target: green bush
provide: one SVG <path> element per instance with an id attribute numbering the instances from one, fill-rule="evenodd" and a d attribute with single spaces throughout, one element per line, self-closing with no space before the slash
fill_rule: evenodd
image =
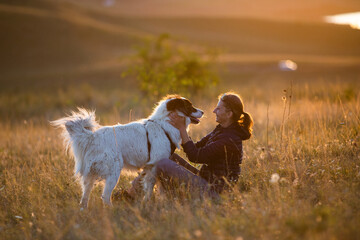
<path id="1" fill-rule="evenodd" d="M 180 48 L 168 34 L 162 34 L 155 39 L 149 40 L 140 46 L 136 48 L 136 54 L 133 60 L 125 74 L 130 74 L 136 77 L 139 82 L 139 87 L 145 98 L 152 99 L 158 99 L 163 96 L 170 93 L 177 93 L 189 97 L 194 96 L 212 86 L 216 86 L 219 78 L 213 67 L 216 60 L 217 54 L 209 51 L 191 50 L 184 47 Z"/>

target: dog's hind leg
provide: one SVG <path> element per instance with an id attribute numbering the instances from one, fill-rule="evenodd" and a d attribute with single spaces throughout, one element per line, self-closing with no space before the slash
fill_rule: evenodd
<path id="1" fill-rule="evenodd" d="M 109 206 L 111 206 L 111 195 L 113 190 L 117 184 L 120 176 L 120 174 L 122 167 L 119 162 L 116 162 L 112 174 L 106 178 L 106 181 L 102 196 L 103 203 Z"/>
<path id="2" fill-rule="evenodd" d="M 88 204 L 89 197 L 92 189 L 95 182 L 95 178 L 92 176 L 83 176 L 82 179 L 82 186 L 83 192 L 80 204 L 81 208 L 87 208 Z"/>

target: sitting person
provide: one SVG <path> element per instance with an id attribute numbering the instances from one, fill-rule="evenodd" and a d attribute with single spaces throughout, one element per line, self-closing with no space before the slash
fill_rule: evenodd
<path id="1" fill-rule="evenodd" d="M 244 106 L 240 97 L 234 93 L 226 93 L 219 96 L 219 100 L 217 105 L 213 112 L 216 116 L 216 122 L 219 123 L 213 131 L 196 143 L 191 140 L 186 130 L 185 121 L 184 117 L 179 116 L 175 113 L 170 114 L 170 123 L 180 131 L 183 149 L 186 154 L 189 161 L 195 163 L 202 164 L 200 171 L 178 155 L 174 154 L 168 159 L 162 159 L 156 165 L 156 174 L 157 178 L 166 191 L 171 191 L 178 186 L 183 185 L 191 192 L 197 192 L 201 195 L 207 195 L 215 198 L 230 184 L 236 183 L 240 174 L 240 166 L 243 156 L 242 141 L 250 138 L 252 133 L 252 127 L 253 123 L 252 118 L 249 113 L 244 112 Z M 132 188 L 125 193 L 133 199 L 140 188 L 141 175 L 132 182 Z"/>

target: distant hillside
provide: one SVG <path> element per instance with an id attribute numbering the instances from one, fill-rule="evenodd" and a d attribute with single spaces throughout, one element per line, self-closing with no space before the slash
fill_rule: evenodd
<path id="1" fill-rule="evenodd" d="M 296 60 L 296 56 L 308 56 L 320 58 L 359 59 L 360 55 L 360 31 L 344 26 L 339 26 L 322 23 L 307 23 L 261 20 L 241 18 L 131 18 L 109 12 L 101 8 L 91 8 L 86 5 L 76 5 L 63 1 L 30 1 L 20 0 L 15 2 L 8 0 L 3 0 L 0 5 L 0 30 L 3 34 L 0 40 L 0 48 L 1 54 L 0 61 L 1 81 L 41 75 L 51 76 L 60 73 L 88 72 L 95 69 L 113 69 L 118 67 L 120 57 L 126 56 L 133 51 L 132 47 L 146 37 L 157 35 L 164 32 L 169 33 L 181 41 L 194 45 L 215 47 L 222 50 L 226 54 L 243 57 L 254 56 L 268 59 L 292 57 Z"/>
<path id="2" fill-rule="evenodd" d="M 278 0 L 274 1 L 268 0 L 198 0 L 108 0 L 87 0 L 85 1 L 76 1 L 76 4 L 86 7 L 91 7 L 99 9 L 104 9 L 115 14 L 120 14 L 124 16 L 151 17 L 219 17 L 251 18 L 272 20 L 297 21 L 303 22 L 316 21 L 321 21 L 323 16 L 348 12 L 360 11 L 360 1 L 356 0 L 290 0 Z M 72 0 L 62 0 L 60 1 L 75 2 Z M 55 2 L 60 0 L 51 0 Z"/>
<path id="3" fill-rule="evenodd" d="M 233 53 L 248 53 L 293 54 L 330 55 L 360 56 L 360 31 L 344 26 L 340 26 L 322 23 L 315 24 L 305 23 L 271 21 L 247 19 L 181 18 L 160 18 L 158 19 L 132 19 L 131 23 L 133 27 L 145 31 L 158 34 L 163 32 L 167 32 L 193 43 L 206 44 L 221 48 Z"/>
<path id="4" fill-rule="evenodd" d="M 1 52 L 0 65 L 0 71 L 3 73 L 16 74 L 20 72 L 52 71 L 57 69 L 68 68 L 119 56 L 130 49 L 134 41 L 134 36 L 131 32 L 116 30 L 121 29 L 120 25 L 111 30 L 112 26 L 102 25 L 94 19 L 87 17 L 87 13 L 78 8 L 71 6 L 50 4 L 30 6 L 19 6 L 0 4 L 0 29 L 3 34 L 0 40 L 0 48 Z"/>

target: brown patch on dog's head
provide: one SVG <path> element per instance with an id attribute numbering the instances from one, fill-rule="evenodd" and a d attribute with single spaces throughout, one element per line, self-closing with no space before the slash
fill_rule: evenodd
<path id="1" fill-rule="evenodd" d="M 199 123 L 199 119 L 193 116 L 194 114 L 192 113 L 196 113 L 201 110 L 195 109 L 192 103 L 187 99 L 181 97 L 177 95 L 171 95 L 166 98 L 170 100 L 167 103 L 167 110 L 171 112 L 174 111 L 179 111 L 183 113 L 186 116 L 190 118 L 192 123 L 196 124 Z"/>

